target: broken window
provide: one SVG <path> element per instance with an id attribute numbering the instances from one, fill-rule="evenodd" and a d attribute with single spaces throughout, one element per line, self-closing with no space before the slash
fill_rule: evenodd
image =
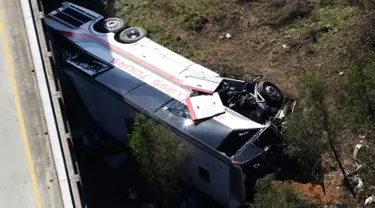
<path id="1" fill-rule="evenodd" d="M 174 114 L 178 116 L 181 116 L 188 119 L 191 119 L 187 106 L 184 103 L 178 102 L 177 103 L 173 105 L 167 109 L 169 112 Z"/>
<path id="2" fill-rule="evenodd" d="M 236 153 L 239 149 L 257 133 L 258 129 L 254 129 L 256 130 L 249 130 L 241 132 L 235 131 L 230 134 L 220 145 L 217 149 L 218 151 L 223 152 L 228 156 L 230 157 Z"/>
<path id="3" fill-rule="evenodd" d="M 260 134 L 256 136 L 252 142 L 252 144 L 261 150 L 265 151 L 272 145 L 277 145 L 282 143 L 281 135 L 276 133 L 279 130 L 273 125 L 272 125 L 266 129 L 262 132 L 258 129 L 242 131 L 234 131 L 224 140 L 221 143 L 216 149 L 221 152 L 225 153 L 228 157 L 232 157 L 242 147 L 255 135 L 259 132 Z"/>
<path id="4" fill-rule="evenodd" d="M 259 148 L 263 150 L 268 146 L 282 143 L 282 139 L 279 134 L 275 133 L 278 132 L 278 131 L 275 126 L 272 125 L 264 131 L 259 137 L 258 139 L 254 141 L 254 145 Z"/>
<path id="5" fill-rule="evenodd" d="M 72 53 L 70 51 L 66 50 L 63 53 L 64 60 L 68 63 L 74 66 L 91 76 L 94 76 L 98 74 L 111 68 L 113 68 L 111 66 L 92 56 L 83 52 L 79 51 Z"/>
<path id="6" fill-rule="evenodd" d="M 210 175 L 209 171 L 204 168 L 200 166 L 198 168 L 199 175 L 201 179 L 208 183 L 210 182 Z"/>

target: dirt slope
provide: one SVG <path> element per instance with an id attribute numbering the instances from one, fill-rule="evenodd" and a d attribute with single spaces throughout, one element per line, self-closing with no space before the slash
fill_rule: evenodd
<path id="1" fill-rule="evenodd" d="M 147 28 L 152 39 L 202 64 L 207 57 L 212 60 L 208 66 L 219 72 L 239 75 L 245 78 L 252 74 L 263 74 L 290 92 L 294 92 L 296 80 L 308 71 L 323 70 L 330 74 L 335 74 L 345 69 L 356 46 L 360 40 L 360 36 L 358 32 L 363 24 L 362 20 L 365 13 L 355 5 L 351 5 L 343 1 L 311 0 L 304 1 L 294 0 L 223 1 L 219 0 L 192 0 L 188 1 L 176 0 L 141 1 L 137 0 L 122 1 L 118 0 L 111 4 L 116 15 L 125 17 L 133 25 L 139 25 Z M 231 38 L 224 37 L 228 32 Z"/>

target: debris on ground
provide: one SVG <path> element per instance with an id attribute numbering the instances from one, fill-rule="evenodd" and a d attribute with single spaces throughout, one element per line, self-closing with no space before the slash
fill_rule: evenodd
<path id="1" fill-rule="evenodd" d="M 370 195 L 372 196 L 367 197 L 365 200 L 364 206 L 370 205 L 375 203 L 375 195 Z"/>
<path id="2" fill-rule="evenodd" d="M 219 36 L 220 39 L 225 39 L 223 38 L 230 39 L 232 38 L 232 35 L 229 33 L 227 33 L 224 35 Z"/>
<path id="3" fill-rule="evenodd" d="M 353 152 L 353 159 L 356 160 L 357 160 L 358 153 L 359 149 L 361 149 L 363 141 L 362 139 L 359 143 L 360 144 L 356 144 Z"/>
<path id="4" fill-rule="evenodd" d="M 362 180 L 357 174 L 352 181 L 352 183 L 354 187 L 354 191 L 356 194 L 360 193 L 363 189 L 363 185 L 364 185 Z"/>
<path id="5" fill-rule="evenodd" d="M 355 166 L 356 164 L 356 170 L 354 171 L 357 171 L 364 165 L 359 163 L 361 162 L 358 160 L 358 153 L 360 149 L 364 147 L 366 148 L 368 147 L 365 142 L 365 140 L 366 136 L 362 135 L 359 135 L 359 138 L 361 138 L 360 142 L 357 144 L 356 144 L 353 152 L 352 157 L 354 161 Z"/>

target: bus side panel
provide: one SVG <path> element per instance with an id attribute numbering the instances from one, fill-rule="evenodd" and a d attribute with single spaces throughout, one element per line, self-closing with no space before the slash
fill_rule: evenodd
<path id="1" fill-rule="evenodd" d="M 224 206 L 227 207 L 231 204 L 230 202 L 232 193 L 231 192 L 231 171 L 233 165 L 226 163 L 220 160 L 207 151 L 204 150 L 200 147 L 195 145 L 188 142 L 184 139 L 177 136 L 177 139 L 181 141 L 189 150 L 189 155 L 187 163 L 183 167 L 183 169 L 180 178 L 188 184 L 199 190 L 203 193 L 219 202 Z M 242 203 L 240 202 L 236 202 L 235 204 Z M 233 197 L 236 198 L 241 198 L 239 197 Z"/>
<path id="2" fill-rule="evenodd" d="M 94 120 L 99 126 L 102 130 L 109 134 L 115 139 L 121 142 L 127 143 L 127 132 L 128 134 L 127 118 L 133 117 L 137 111 L 133 108 L 113 95 L 99 87 L 98 85 L 93 83 L 93 81 L 89 81 L 89 78 L 85 78 L 73 70 L 65 70 L 65 72 L 69 78 L 74 84 L 86 107 Z"/>
<path id="3" fill-rule="evenodd" d="M 196 145 L 189 142 L 187 140 L 177 136 L 177 139 L 183 143 L 189 150 L 189 158 L 187 162 L 184 166 L 180 176 L 183 181 L 210 197 L 214 199 L 226 207 L 234 208 L 243 203 L 242 199 L 243 197 L 242 191 L 243 183 L 241 170 L 236 169 L 233 165 L 220 160 L 209 152 Z M 127 118 L 132 118 L 138 111 L 127 104 L 110 93 L 100 87 L 88 78 L 85 77 L 74 70 L 64 70 L 74 85 L 94 120 L 99 126 L 103 130 L 121 142 L 127 142 Z"/>
<path id="4" fill-rule="evenodd" d="M 182 173 L 180 176 L 183 181 L 210 197 L 214 199 L 226 207 L 234 208 L 243 203 L 243 188 L 242 171 L 230 164 L 221 161 L 210 153 L 178 136 L 177 139 L 183 143 L 189 150 L 189 158 L 183 169 Z M 94 120 L 99 126 L 103 130 L 121 142 L 127 142 L 127 118 L 133 117 L 138 111 L 133 108 L 110 93 L 104 90 L 94 83 L 73 70 L 64 70 L 75 86 L 84 103 Z"/>
<path id="5" fill-rule="evenodd" d="M 230 191 L 231 195 L 230 198 L 229 207 L 231 207 L 236 208 L 240 206 L 245 202 L 246 196 L 244 178 L 244 174 L 242 168 L 238 165 L 234 165 L 231 167 L 230 174 Z"/>

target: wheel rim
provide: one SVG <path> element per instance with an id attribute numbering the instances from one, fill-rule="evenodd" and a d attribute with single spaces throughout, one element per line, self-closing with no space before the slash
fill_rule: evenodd
<path id="1" fill-rule="evenodd" d="M 266 94 L 272 99 L 274 100 L 278 100 L 277 101 L 281 99 L 281 95 L 280 94 L 276 88 L 272 86 L 266 86 L 265 89 Z"/>
<path id="2" fill-rule="evenodd" d="M 129 31 L 126 35 L 129 39 L 135 39 L 139 37 L 141 35 L 139 31 L 135 29 L 133 29 Z"/>
<path id="3" fill-rule="evenodd" d="M 120 23 L 121 25 L 120 21 L 116 20 L 109 20 L 111 21 L 107 21 L 105 25 L 106 25 L 106 27 L 110 29 L 114 29 L 118 27 L 119 27 Z"/>

